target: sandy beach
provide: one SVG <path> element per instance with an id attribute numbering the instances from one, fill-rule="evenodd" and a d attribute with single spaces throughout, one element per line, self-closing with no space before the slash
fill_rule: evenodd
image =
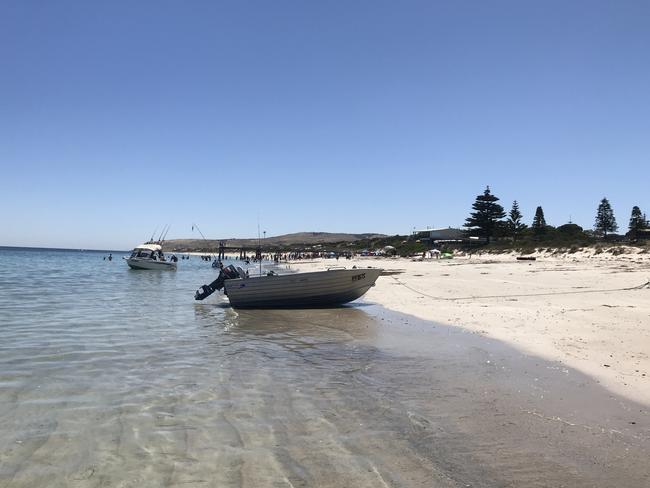
<path id="1" fill-rule="evenodd" d="M 453 259 L 416 261 L 402 258 L 358 258 L 351 260 L 318 260 L 307 263 L 291 263 L 292 268 L 306 271 L 336 265 L 381 267 L 390 272 L 401 273 L 381 277 L 364 298 L 393 310 L 438 323 L 460 328 L 507 343 L 523 351 L 551 361 L 558 361 L 593 378 L 615 394 L 650 406 L 650 287 L 635 288 L 650 281 L 650 255 L 630 248 L 623 254 L 601 253 L 596 255 L 593 250 L 559 254 L 541 253 L 532 254 L 536 261 L 516 261 L 516 254 L 459 256 Z"/>

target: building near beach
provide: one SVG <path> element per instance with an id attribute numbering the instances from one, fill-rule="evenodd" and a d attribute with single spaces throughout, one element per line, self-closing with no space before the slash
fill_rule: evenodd
<path id="1" fill-rule="evenodd" d="M 414 231 L 414 237 L 424 242 L 447 241 L 461 241 L 466 238 L 465 232 L 461 229 L 449 227 L 444 228 L 433 228 Z"/>

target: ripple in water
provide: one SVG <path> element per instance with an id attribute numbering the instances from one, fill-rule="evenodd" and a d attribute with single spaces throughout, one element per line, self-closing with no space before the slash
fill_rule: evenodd
<path id="1" fill-rule="evenodd" d="M 648 418 L 642 407 L 619 401 L 573 371 L 559 380 L 545 362 L 454 328 L 421 324 L 406 316 L 391 316 L 364 305 L 323 310 L 267 311 L 233 311 L 218 296 L 201 303 L 192 299 L 197 286 L 213 280 L 216 271 L 200 259 L 180 260 L 178 272 L 130 271 L 117 252 L 110 263 L 97 252 L 0 249 L 0 487 L 289 486 L 371 487 L 400 486 L 647 486 Z M 634 411 L 634 427 L 627 421 Z"/>

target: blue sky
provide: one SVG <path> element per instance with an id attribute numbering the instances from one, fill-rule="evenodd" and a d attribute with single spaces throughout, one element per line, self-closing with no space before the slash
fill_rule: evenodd
<path id="1" fill-rule="evenodd" d="M 648 156 L 650 152 L 650 3 L 641 1 L 402 1 L 228 1 L 59 2 L 4 0 L 0 8 L 0 244 L 87 248 L 127 248 L 149 237 L 154 228 L 171 223 L 170 238 L 198 236 L 190 227 L 195 221 L 209 238 L 255 236 L 258 222 L 268 235 L 302 231 L 409 233 L 414 227 L 462 225 L 476 196 L 489 184 L 507 210 L 516 198 L 528 222 L 540 204 L 550 225 L 561 225 L 569 220 L 591 228 L 600 198 L 608 196 L 621 227 L 626 227 L 633 204 L 650 213 Z"/>

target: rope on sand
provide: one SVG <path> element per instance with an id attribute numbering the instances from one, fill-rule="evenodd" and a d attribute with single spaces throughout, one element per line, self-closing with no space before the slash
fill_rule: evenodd
<path id="1" fill-rule="evenodd" d="M 414 292 L 432 299 L 445 301 L 468 300 L 484 299 L 507 298 L 545 296 L 575 294 L 598 293 L 603 293 L 619 291 L 632 291 L 641 290 L 646 288 L 650 288 L 650 280 L 642 284 L 636 286 L 620 288 L 604 289 L 577 290 L 557 292 L 548 292 L 521 294 L 499 295 L 468 296 L 464 297 L 442 297 L 430 295 L 414 288 L 404 283 L 394 276 L 391 276 L 398 284 Z"/>

